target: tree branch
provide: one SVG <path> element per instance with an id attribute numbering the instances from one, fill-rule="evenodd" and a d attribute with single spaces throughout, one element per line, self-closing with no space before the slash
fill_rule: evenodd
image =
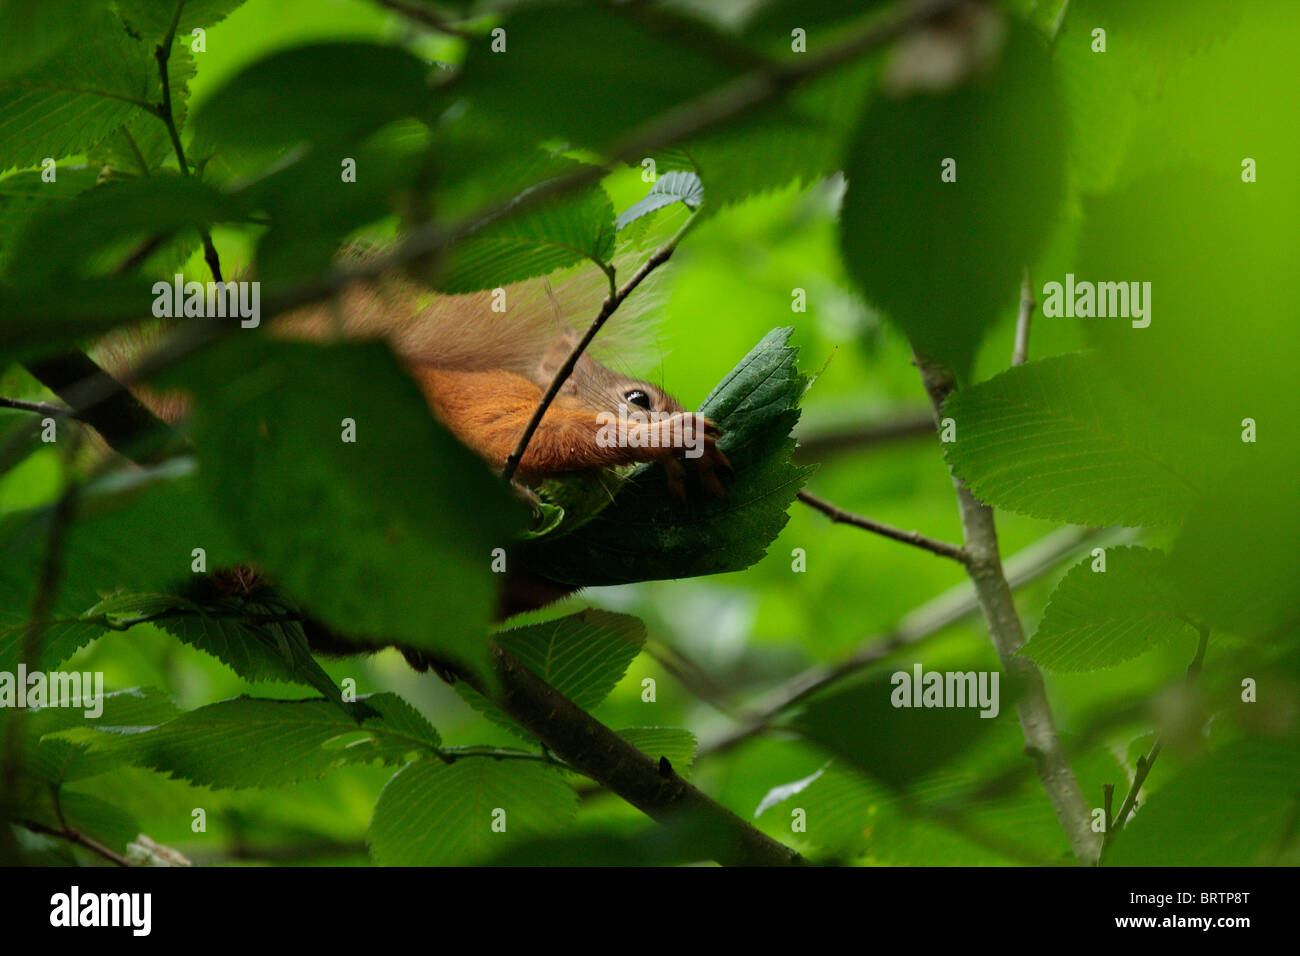
<path id="1" fill-rule="evenodd" d="M 833 523 L 845 523 L 872 532 L 893 540 L 912 545 L 940 556 L 949 558 L 963 564 L 968 560 L 964 549 L 950 543 L 927 537 L 916 531 L 905 531 L 847 511 L 809 492 L 802 490 L 798 494 L 798 499 L 829 517 Z"/>
<path id="2" fill-rule="evenodd" d="M 957 476 L 953 475 L 968 561 L 966 565 L 1002 666 L 1022 689 L 1017 710 L 1028 753 L 1034 761 L 1040 779 L 1077 859 L 1088 865 L 1097 863 L 1101 844 L 1091 829 L 1091 811 L 1066 756 L 1054 721 L 1041 672 L 1031 660 L 1017 653 L 1026 640 L 1001 563 L 992 509 L 975 499 Z M 956 385 L 951 373 L 918 355 L 915 360 L 938 421 L 946 398 Z"/>
<path id="3" fill-rule="evenodd" d="M 726 865 L 790 865 L 804 862 L 800 855 L 753 827 L 681 778 L 664 758 L 657 762 L 585 712 L 535 675 L 505 650 L 495 645 L 491 653 L 500 689 L 495 691 L 470 677 L 466 678 L 566 763 L 595 780 L 662 824 L 674 823 L 691 816 L 708 821 L 709 836 L 700 843 L 700 855 Z"/>

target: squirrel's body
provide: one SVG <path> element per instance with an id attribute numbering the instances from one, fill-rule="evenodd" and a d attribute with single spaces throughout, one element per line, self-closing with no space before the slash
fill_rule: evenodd
<path id="1" fill-rule="evenodd" d="M 561 316 L 556 291 L 523 285 L 459 296 L 424 297 L 405 282 L 389 279 L 378 286 L 354 287 L 336 303 L 288 316 L 276 324 L 277 333 L 298 339 L 381 338 L 387 340 L 420 386 L 435 416 L 467 446 L 498 468 L 504 465 L 557 372 L 580 338 Z M 654 385 L 619 373 L 584 352 L 531 438 L 516 473 L 524 480 L 644 461 L 673 461 L 696 443 L 701 449 L 701 479 L 712 494 L 722 493 L 713 465 L 728 466 L 715 444 L 717 429 L 702 416 L 686 411 L 673 397 Z M 601 413 L 625 415 L 648 414 L 637 441 L 620 445 L 602 439 Z M 557 291 L 567 299 L 563 307 L 571 312 L 582 306 L 594 316 L 601 298 L 586 294 L 572 282 Z M 679 482 L 681 472 L 673 467 L 669 477 Z"/>
<path id="2" fill-rule="evenodd" d="M 382 339 L 388 342 L 423 392 L 434 416 L 464 443 L 496 468 L 504 466 L 557 372 L 580 338 L 560 313 L 596 315 L 605 290 L 584 276 L 554 287 L 537 281 L 464 295 L 432 295 L 399 278 L 388 277 L 375 283 L 353 285 L 333 301 L 280 317 L 272 323 L 272 333 L 283 338 L 313 341 Z M 678 460 L 692 447 L 699 448 L 701 483 L 711 495 L 723 493 L 714 467 L 730 467 L 716 445 L 717 428 L 653 384 L 620 374 L 584 351 L 534 433 L 516 472 L 522 481 L 643 461 L 664 461 L 675 492 L 681 493 L 682 468 Z M 95 356 L 112 372 L 128 368 L 140 345 L 120 336 L 102 343 Z M 142 391 L 138 393 L 160 416 L 173 421 L 184 415 L 186 401 Z M 633 441 L 611 442 L 600 418 L 603 412 L 617 418 L 631 413 Z M 612 348 L 614 356 L 628 349 L 626 337 Z"/>

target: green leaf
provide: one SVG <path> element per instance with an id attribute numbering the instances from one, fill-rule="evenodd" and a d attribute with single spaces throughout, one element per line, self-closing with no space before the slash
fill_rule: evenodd
<path id="1" fill-rule="evenodd" d="M 274 680 L 296 683 L 315 688 L 332 701 L 341 702 L 341 691 L 316 661 L 301 623 L 293 620 L 279 621 L 258 619 L 283 617 L 298 614 L 297 607 L 269 586 L 260 586 L 252 595 L 208 599 L 201 602 L 169 594 L 134 594 L 114 595 L 89 610 L 85 617 L 109 619 L 116 628 L 129 627 L 133 619 L 146 618 L 180 640 L 223 661 L 247 681 Z"/>
<path id="2" fill-rule="evenodd" d="M 1091 556 L 1072 568 L 1053 591 L 1038 630 L 1021 652 L 1049 671 L 1083 671 L 1112 666 L 1140 655 L 1158 645 L 1192 633 L 1187 622 L 1180 616 L 1165 557 L 1161 552 L 1139 547 L 1118 547 L 1105 549 L 1105 571 L 1094 571 Z"/>
<path id="3" fill-rule="evenodd" d="M 196 152 L 201 156 L 221 146 L 239 152 L 283 149 L 306 141 L 338 149 L 396 119 L 407 117 L 422 118 L 431 113 L 433 102 L 428 83 L 429 67 L 419 58 L 397 47 L 360 42 L 321 42 L 274 52 L 249 66 L 205 100 L 194 116 Z M 338 161 L 351 153 L 339 152 Z"/>
<path id="4" fill-rule="evenodd" d="M 40 171 L 24 171 L 0 178 L 0 267 L 4 263 L 13 241 L 23 230 L 28 220 L 47 211 L 49 207 L 64 203 L 96 186 L 98 171 L 86 166 L 57 166 L 54 172 L 54 182 L 45 182 Z"/>
<path id="5" fill-rule="evenodd" d="M 102 275 L 111 272 L 147 238 L 203 228 L 240 217 L 245 211 L 242 203 L 196 180 L 172 174 L 165 174 L 125 183 L 109 183 L 83 193 L 66 203 L 51 204 L 32 219 L 14 244 L 5 277 L 25 289 L 57 286 L 76 276 Z M 135 309 L 142 319 L 148 316 L 154 300 L 152 295 L 142 295 Z M 50 237 L 58 235 L 60 241 L 51 244 Z"/>
<path id="6" fill-rule="evenodd" d="M 795 719 L 792 726 L 809 739 L 836 754 L 891 788 L 902 788 L 967 751 L 978 739 L 1002 721 L 1015 720 L 1008 683 L 1000 672 L 983 667 L 924 669 L 919 686 L 915 674 L 919 666 L 870 679 L 815 699 Z M 964 694 L 968 689 L 975 696 L 960 706 L 925 705 L 932 675 Z M 969 680 L 952 679 L 952 675 L 973 675 L 989 692 L 997 711 L 985 710 Z"/>
<path id="7" fill-rule="evenodd" d="M 684 729 L 668 727 L 632 727 L 617 731 L 621 736 L 653 759 L 667 758 L 675 771 L 683 777 L 689 779 L 698 743 L 695 735 Z"/>
<path id="8" fill-rule="evenodd" d="M 788 824 L 795 809 L 803 810 L 804 839 L 815 846 L 831 852 L 863 848 L 882 809 L 890 803 L 890 793 L 860 773 L 832 761 L 808 776 L 771 789 L 754 812 L 755 819 L 767 814 Z"/>
<path id="9" fill-rule="evenodd" d="M 637 25 L 634 13 L 613 8 L 551 4 L 521 8 L 504 22 L 506 52 L 493 52 L 491 36 L 472 41 L 456 89 L 470 101 L 472 109 L 533 142 L 557 136 L 580 146 L 600 149 L 638 124 L 710 89 L 734 74 L 693 47 L 702 30 L 680 20 L 658 32 Z"/>
<path id="10" fill-rule="evenodd" d="M 79 9 L 76 16 L 77 42 L 65 45 L 61 51 L 28 71 L 0 81 L 0 169 L 34 166 L 47 157 L 57 159 L 81 151 L 99 141 L 158 101 L 160 83 L 152 47 L 131 36 L 122 22 L 105 5 L 95 5 L 88 9 Z"/>
<path id="11" fill-rule="evenodd" d="M 180 11 L 176 32 L 177 37 L 188 39 L 194 27 L 208 27 L 220 21 L 242 4 L 245 0 L 117 0 L 116 7 L 123 20 L 148 43 L 158 44 L 166 35 L 176 15 L 178 6 Z"/>
<path id="12" fill-rule="evenodd" d="M 570 198 L 545 204 L 485 227 L 449 249 L 434 284 L 443 292 L 457 294 L 501 286 L 548 273 L 585 259 L 606 264 L 613 254 L 615 229 L 613 206 L 602 188 L 595 187 Z"/>
<path id="13" fill-rule="evenodd" d="M 492 549 L 506 546 L 523 521 L 522 507 L 472 454 L 432 419 L 418 388 L 382 343 L 326 347 L 235 335 L 203 355 L 200 361 L 177 375 L 196 393 L 194 433 L 203 464 L 201 475 L 213 503 L 258 567 L 337 634 L 397 642 L 475 665 L 487 659 L 487 622 L 495 601 L 496 580 L 490 569 Z M 344 441 L 345 420 L 355 424 L 355 441 Z"/>
<path id="14" fill-rule="evenodd" d="M 902 100 L 879 94 L 867 109 L 849 151 L 846 168 L 849 184 L 843 207 L 841 241 L 846 263 L 865 295 L 903 330 L 919 353 L 946 366 L 962 381 L 968 376 L 976 350 L 986 330 L 1015 307 L 1022 268 L 1032 262 L 1052 232 L 1063 190 L 1065 159 L 1064 114 L 1045 45 L 1031 28 L 1012 20 L 996 74 L 970 80 L 947 95 L 917 95 Z M 954 159 L 956 181 L 942 181 L 943 162 Z"/>
<path id="15" fill-rule="evenodd" d="M 0 82 L 31 69 L 66 46 L 79 31 L 79 16 L 84 13 L 84 5 L 78 0 L 45 0 L 39 3 L 32 3 L 27 0 L 0 0 Z"/>
<path id="16" fill-rule="evenodd" d="M 376 714 L 358 722 L 329 701 L 316 699 L 291 701 L 239 697 L 189 711 L 161 725 L 115 742 L 114 749 L 131 761 L 201 785 L 219 788 L 271 787 L 313 778 L 344 765 L 378 762 L 393 765 L 405 763 L 413 755 L 436 751 L 442 742 L 433 727 L 404 700 L 387 693 L 357 699 Z"/>
<path id="17" fill-rule="evenodd" d="M 88 673 L 82 675 L 83 694 L 80 700 L 58 706 L 51 705 L 32 711 L 23 726 L 23 732 L 30 740 L 24 747 L 25 768 L 28 773 L 51 784 L 62 784 L 104 773 L 123 763 L 123 758 L 110 748 L 96 747 L 108 735 L 119 737 L 171 719 L 180 713 L 165 693 L 153 688 L 136 688 L 103 694 L 97 707 L 88 707 L 92 702 L 85 689 L 92 676 Z"/>
<path id="18" fill-rule="evenodd" d="M 953 392 L 943 411 L 956 421 L 956 440 L 945 445 L 945 455 L 954 472 L 980 500 L 997 507 L 1040 518 L 1083 524 L 1170 525 L 1183 519 L 1198 489 L 1195 478 L 1199 453 L 1206 444 L 1177 423 L 1158 420 L 1106 375 L 1093 356 L 1074 354 L 1045 359 L 1007 370 L 991 380 Z"/>
<path id="19" fill-rule="evenodd" d="M 647 195 L 620 214 L 615 223 L 616 230 L 621 230 L 634 221 L 650 213 L 679 201 L 692 209 L 697 208 L 703 200 L 704 192 L 699 177 L 692 173 L 680 171 L 670 171 L 659 176 L 653 184 Z"/>
<path id="20" fill-rule="evenodd" d="M 1295 839 L 1291 824 L 1297 813 L 1296 779 L 1300 778 L 1300 746 L 1293 740 L 1243 740 L 1229 744 L 1202 761 L 1179 772 L 1144 801 L 1106 855 L 1107 864 L 1120 866 L 1247 866 L 1271 863 L 1284 838 Z"/>
<path id="21" fill-rule="evenodd" d="M 448 766 L 433 759 L 418 760 L 395 774 L 378 797 L 367 838 L 375 861 L 383 865 L 400 866 L 454 865 L 479 860 L 526 839 L 550 835 L 568 826 L 576 810 L 577 796 L 556 770 L 528 761 L 463 758 Z"/>
<path id="22" fill-rule="evenodd" d="M 134 471 L 126 488 L 105 483 L 83 495 L 64 550 L 64 574 L 52 611 L 56 622 L 45 637 L 38 667 L 49 668 L 103 631 L 103 625 L 82 621 L 82 614 L 98 602 L 102 595 L 122 588 L 155 592 L 192 578 L 193 548 L 203 547 L 210 567 L 230 567 L 244 560 L 196 487 L 194 479 L 175 470 Z M 52 508 L 46 507 L 10 514 L 0 521 L 0 670 L 13 670 L 20 657 L 23 623 L 35 591 L 37 575 L 45 551 Z"/>
<path id="23" fill-rule="evenodd" d="M 591 711 L 603 701 L 622 678 L 644 644 L 646 635 L 643 623 L 638 618 L 600 610 L 590 609 L 552 621 L 501 631 L 495 637 L 497 643 L 555 689 L 584 710 Z M 454 685 L 464 700 L 495 722 L 531 740 L 532 736 L 521 730 L 493 704 L 463 681 Z"/>
<path id="24" fill-rule="evenodd" d="M 702 575 L 743 569 L 760 559 L 788 519 L 786 510 L 812 469 L 793 465 L 788 459 L 795 442 L 788 436 L 799 415 L 797 404 L 807 385 L 795 366 L 796 349 L 785 344 L 792 330 L 779 328 L 768 334 L 717 386 L 699 409 L 724 431 L 718 443 L 736 469 L 736 479 L 726 485 L 726 498 L 706 501 L 697 493 L 685 505 L 670 494 L 661 469 L 647 464 L 636 468 L 608 507 L 570 534 L 533 539 L 520 552 L 525 565 L 543 577 L 578 586 L 593 586 Z"/>

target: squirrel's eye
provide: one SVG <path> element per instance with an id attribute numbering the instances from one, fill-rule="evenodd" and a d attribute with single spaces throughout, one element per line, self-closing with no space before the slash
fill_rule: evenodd
<path id="1" fill-rule="evenodd" d="M 631 390 L 625 393 L 624 398 L 630 403 L 641 407 L 648 410 L 651 408 L 651 398 L 647 393 L 641 390 Z"/>

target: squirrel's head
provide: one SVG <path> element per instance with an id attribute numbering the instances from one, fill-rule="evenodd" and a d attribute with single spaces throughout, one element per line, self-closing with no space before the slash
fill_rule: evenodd
<path id="1" fill-rule="evenodd" d="M 631 411 L 637 410 L 670 414 L 686 410 L 674 397 L 654 384 L 615 372 L 584 352 L 560 393 L 583 407 L 617 413 L 621 405 Z M 554 344 L 543 359 L 542 368 L 545 377 L 552 377 L 572 349 L 573 343 L 566 338 Z"/>

